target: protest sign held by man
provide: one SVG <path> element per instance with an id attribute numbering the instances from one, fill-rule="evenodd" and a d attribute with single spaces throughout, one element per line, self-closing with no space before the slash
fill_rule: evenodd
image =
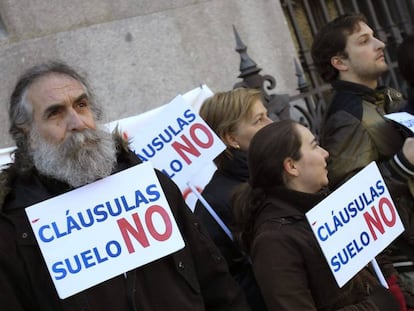
<path id="1" fill-rule="evenodd" d="M 321 145 L 329 151 L 330 157 L 328 164 L 330 188 L 335 189 L 373 161 L 376 161 L 395 203 L 405 229 L 399 242 L 407 244 L 410 250 L 414 244 L 414 202 L 413 198 L 414 188 L 414 138 L 405 136 L 402 130 L 394 122 L 385 120 L 384 115 L 402 110 L 405 104 L 401 94 L 396 90 L 378 85 L 378 80 L 388 69 L 385 59 L 385 44 L 375 36 L 365 17 L 360 14 L 346 14 L 336 18 L 322 27 L 315 37 L 312 47 L 312 56 L 316 68 L 323 80 L 332 84 L 334 91 L 333 98 L 326 111 L 320 137 Z M 411 300 L 409 305 L 414 305 Z"/>
<path id="2" fill-rule="evenodd" d="M 10 132 L 17 146 L 14 156 L 14 162 L 1 174 L 0 245 L 0 304 L 4 310 L 163 310 L 171 309 L 182 310 L 249 310 L 239 288 L 233 281 L 218 251 L 184 202 L 181 193 L 174 183 L 164 174 L 155 172 L 185 244 L 184 248 L 135 269 L 128 271 L 64 299 L 59 298 L 25 213 L 25 208 L 66 193 L 132 167 L 140 163 L 135 154 L 129 150 L 127 142 L 117 135 L 105 132 L 98 123 L 102 114 L 101 107 L 95 102 L 86 80 L 66 64 L 52 62 L 32 67 L 20 77 L 12 94 L 9 108 Z M 145 177 L 136 175 L 136 179 Z M 29 219 L 33 223 L 37 219 Z"/>
<path id="3" fill-rule="evenodd" d="M 414 246 L 414 225 L 413 221 L 414 203 L 413 197 L 414 189 L 414 138 L 410 137 L 406 138 L 401 129 L 393 122 L 385 120 L 383 115 L 402 110 L 405 106 L 401 93 L 391 88 L 378 85 L 378 80 L 388 69 L 385 59 L 385 44 L 374 36 L 373 30 L 367 25 L 367 21 L 364 16 L 357 14 L 351 14 L 338 17 L 321 28 L 314 40 L 312 47 L 312 54 L 317 70 L 325 81 L 331 83 L 335 92 L 332 101 L 327 109 L 324 121 L 322 125 L 321 143 L 329 152 L 331 156 L 328 164 L 330 183 L 330 187 L 334 189 L 358 172 L 372 161 L 376 161 L 396 204 L 405 228 L 403 235 L 405 241 Z"/>

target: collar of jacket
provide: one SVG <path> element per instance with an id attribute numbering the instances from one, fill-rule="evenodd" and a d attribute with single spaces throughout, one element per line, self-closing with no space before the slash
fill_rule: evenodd
<path id="1" fill-rule="evenodd" d="M 332 81 L 332 86 L 337 93 L 348 93 L 353 94 L 362 98 L 363 100 L 381 108 L 383 110 L 383 114 L 402 111 L 405 107 L 406 103 L 403 99 L 402 93 L 392 88 L 381 86 L 377 87 L 376 89 L 372 89 L 366 86 L 359 84 L 347 81 L 340 80 Z"/>
<path id="2" fill-rule="evenodd" d="M 343 92 L 352 93 L 356 95 L 363 96 L 365 100 L 375 104 L 378 100 L 382 100 L 386 97 L 388 101 L 393 101 L 397 100 L 399 101 L 403 99 L 402 94 L 398 91 L 394 89 L 388 87 L 382 86 L 377 87 L 376 89 L 372 89 L 364 85 L 342 80 L 336 80 L 332 82 L 332 86 L 336 92 Z"/>
<path id="3" fill-rule="evenodd" d="M 268 220 L 284 219 L 288 218 L 295 219 L 304 219 L 306 213 L 315 206 L 328 195 L 328 192 L 324 190 L 317 193 L 306 193 L 293 190 L 282 187 L 274 187 L 272 188 L 266 189 L 266 198 L 256 214 L 257 216 L 255 223 L 255 227 L 258 228 L 263 223 Z"/>
<path id="4" fill-rule="evenodd" d="M 218 169 L 220 171 L 225 175 L 230 176 L 235 179 L 239 180 L 243 182 L 247 181 L 249 176 L 247 160 L 247 153 L 241 150 L 235 149 L 231 149 L 226 155 L 223 159 Z"/>

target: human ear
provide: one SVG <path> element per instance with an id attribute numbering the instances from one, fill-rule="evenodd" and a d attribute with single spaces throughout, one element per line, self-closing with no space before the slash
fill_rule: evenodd
<path id="1" fill-rule="evenodd" d="M 346 71 L 348 68 L 346 61 L 342 56 L 337 55 L 332 57 L 330 62 L 333 67 L 339 71 Z"/>
<path id="2" fill-rule="evenodd" d="M 240 146 L 236 139 L 233 135 L 229 133 L 225 133 L 222 138 L 223 142 L 229 147 L 231 147 L 235 149 L 240 149 Z"/>
<path id="3" fill-rule="evenodd" d="M 293 176 L 295 177 L 299 175 L 299 172 L 296 163 L 292 158 L 288 157 L 283 162 L 283 167 L 287 175 L 288 174 L 289 176 Z"/>

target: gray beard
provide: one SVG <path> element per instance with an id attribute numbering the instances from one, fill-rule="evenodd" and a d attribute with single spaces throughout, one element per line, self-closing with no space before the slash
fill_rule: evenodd
<path id="1" fill-rule="evenodd" d="M 41 137 L 36 129 L 33 129 L 30 136 L 32 149 L 31 154 L 34 165 L 41 174 L 48 176 L 67 183 L 73 187 L 78 187 L 95 181 L 110 175 L 114 168 L 116 163 L 116 149 L 114 141 L 111 134 L 101 129 L 92 130 L 87 128 L 81 132 L 70 133 L 64 141 L 59 144 L 51 144 Z"/>

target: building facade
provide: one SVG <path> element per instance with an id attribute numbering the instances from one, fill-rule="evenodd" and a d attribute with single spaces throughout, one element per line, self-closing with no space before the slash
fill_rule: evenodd
<path id="1" fill-rule="evenodd" d="M 297 80 L 294 69 L 295 47 L 279 0 L 116 0 L 71 0 L 0 0 L 0 149 L 14 145 L 8 134 L 7 106 L 10 94 L 18 76 L 31 65 L 48 60 L 61 60 L 77 68 L 88 77 L 97 98 L 104 106 L 106 114 L 105 121 L 110 121 L 138 114 L 166 103 L 179 94 L 184 93 L 202 84 L 206 84 L 213 92 L 228 90 L 239 81 L 240 56 L 235 50 L 236 44 L 232 26 L 234 25 L 248 48 L 248 52 L 265 74 L 274 76 L 277 84 L 274 92 L 292 95 L 297 93 Z"/>

